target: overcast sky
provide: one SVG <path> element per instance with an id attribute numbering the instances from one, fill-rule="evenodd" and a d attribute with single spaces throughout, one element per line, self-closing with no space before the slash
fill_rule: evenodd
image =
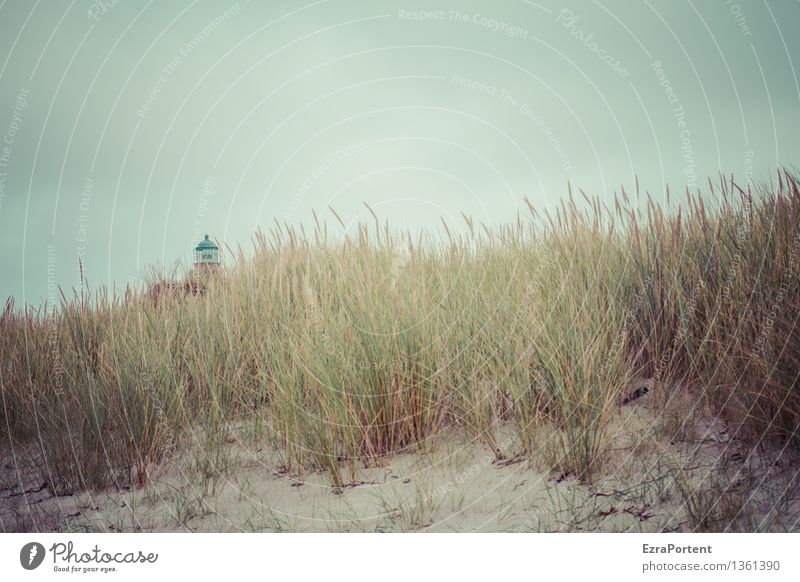
<path id="1" fill-rule="evenodd" d="M 56 284 L 68 289 L 78 285 L 80 258 L 91 286 L 125 286 L 150 266 L 185 260 L 205 232 L 228 244 L 249 246 L 254 232 L 278 222 L 310 224 L 312 210 L 336 209 L 346 222 L 366 219 L 363 200 L 397 228 L 438 228 L 440 217 L 456 222 L 461 211 L 491 225 L 513 221 L 525 195 L 540 207 L 550 207 L 566 194 L 566 181 L 604 199 L 638 175 L 642 186 L 661 198 L 666 182 L 675 190 L 706 185 L 706 177 L 732 173 L 741 181 L 768 178 L 778 166 L 800 161 L 799 2 L 671 1 L 401 1 L 361 2 L 336 0 L 251 2 L 95 0 L 52 2 L 4 0 L 0 4 L 0 297 L 36 304 L 54 296 Z"/>

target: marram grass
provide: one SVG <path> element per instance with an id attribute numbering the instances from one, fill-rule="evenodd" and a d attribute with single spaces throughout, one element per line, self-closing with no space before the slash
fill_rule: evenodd
<path id="1" fill-rule="evenodd" d="M 497 427 L 514 426 L 523 456 L 538 457 L 555 469 L 589 479 L 602 459 L 611 419 L 628 391 L 644 381 L 657 408 L 685 401 L 728 422 L 732 435 L 756 444 L 774 440 L 787 450 L 797 449 L 800 412 L 800 286 L 800 193 L 796 174 L 782 171 L 775 184 L 745 192 L 728 179 L 667 209 L 622 192 L 610 209 L 596 200 L 566 201 L 554 216 L 529 215 L 504 228 L 479 230 L 468 219 L 469 235 L 450 236 L 444 245 L 425 245 L 376 225 L 361 225 L 355 234 L 330 244 L 322 227 L 309 236 L 286 227 L 255 238 L 255 253 L 208 280 L 200 297 L 161 283 L 113 298 L 102 292 L 65 297 L 58 308 L 14 310 L 10 300 L 0 318 L 0 424 L 3 438 L 54 493 L 142 484 L 155 466 L 191 437 L 207 451 L 198 468 L 210 479 L 225 469 L 223 445 L 231 423 L 250 421 L 280 449 L 286 471 L 325 469 L 337 487 L 347 483 L 351 469 L 390 454 L 423 447 L 444 429 L 456 429 L 504 456 Z"/>

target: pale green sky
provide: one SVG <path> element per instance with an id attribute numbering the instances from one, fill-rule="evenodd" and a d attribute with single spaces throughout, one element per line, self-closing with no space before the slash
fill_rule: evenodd
<path id="1" fill-rule="evenodd" d="M 132 282 L 147 266 L 185 259 L 205 231 L 231 245 L 248 245 L 256 228 L 269 229 L 274 220 L 309 224 L 312 211 L 332 206 L 348 221 L 365 219 L 364 200 L 398 228 L 438 228 L 440 216 L 455 222 L 462 211 L 492 225 L 513 220 L 524 195 L 541 207 L 550 207 L 565 195 L 567 179 L 592 194 L 608 198 L 621 183 L 631 188 L 635 176 L 659 197 L 666 181 L 677 191 L 722 173 L 765 179 L 779 165 L 800 161 L 800 94 L 796 68 L 800 63 L 800 2 L 668 1 L 390 1 L 148 2 L 129 0 L 42 2 L 7 0 L 0 3 L 0 297 L 37 304 L 78 282 L 78 258 L 82 258 L 91 287 Z"/>

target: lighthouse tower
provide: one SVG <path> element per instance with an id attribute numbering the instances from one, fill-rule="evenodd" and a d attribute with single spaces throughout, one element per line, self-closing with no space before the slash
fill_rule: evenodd
<path id="1" fill-rule="evenodd" d="M 220 268 L 220 250 L 218 246 L 209 239 L 209 235 L 206 234 L 204 239 L 195 247 L 194 254 L 194 268 L 197 273 L 209 273 L 214 272 Z"/>

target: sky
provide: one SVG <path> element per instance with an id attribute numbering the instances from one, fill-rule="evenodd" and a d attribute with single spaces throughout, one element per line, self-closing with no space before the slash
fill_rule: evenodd
<path id="1" fill-rule="evenodd" d="M 662 201 L 667 183 L 673 191 L 705 189 L 708 179 L 730 174 L 742 184 L 770 179 L 779 166 L 796 166 L 800 158 L 800 38 L 794 33 L 800 21 L 800 2 L 707 0 L 489 1 L 202 1 L 75 0 L 59 2 L 4 0 L 0 6 L 0 300 L 13 296 L 17 305 L 51 303 L 81 284 L 81 269 L 90 289 L 140 283 L 150 271 L 190 261 L 192 248 L 207 233 L 224 245 L 249 249 L 255 232 L 282 223 L 312 226 L 314 211 L 342 232 L 328 208 L 334 208 L 348 227 L 369 219 L 365 202 L 394 228 L 439 233 L 442 220 L 459 226 L 461 212 L 491 226 L 515 221 L 527 197 L 537 208 L 551 209 L 567 195 L 567 184 L 607 201 L 622 187 L 632 191 L 635 181 Z"/>

